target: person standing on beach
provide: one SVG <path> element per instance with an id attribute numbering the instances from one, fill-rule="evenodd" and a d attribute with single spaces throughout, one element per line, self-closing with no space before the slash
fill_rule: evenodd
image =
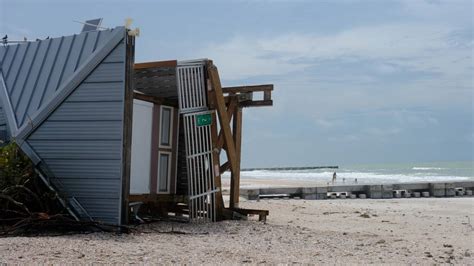
<path id="1" fill-rule="evenodd" d="M 336 172 L 333 173 L 332 181 L 333 185 L 336 181 Z"/>

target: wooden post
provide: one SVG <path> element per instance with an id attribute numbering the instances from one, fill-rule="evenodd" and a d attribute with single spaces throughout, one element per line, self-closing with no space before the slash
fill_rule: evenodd
<path id="1" fill-rule="evenodd" d="M 212 119 L 213 123 L 211 125 L 211 134 L 213 153 L 213 162 L 212 162 L 214 169 L 214 179 L 215 185 L 218 190 L 216 194 L 216 220 L 223 220 L 223 211 L 225 207 L 224 204 L 222 194 L 221 172 L 220 169 L 220 151 L 217 147 L 217 138 L 218 140 L 217 131 L 217 118 L 215 113 L 212 113 Z"/>
<path id="2" fill-rule="evenodd" d="M 240 185 L 240 178 L 241 156 L 242 129 L 242 108 L 237 106 L 234 111 L 233 122 L 233 130 L 234 140 L 236 151 L 236 156 L 237 162 L 231 174 L 230 201 L 230 207 L 231 209 L 239 207 Z"/>
<path id="3" fill-rule="evenodd" d="M 122 203 L 121 210 L 120 225 L 126 225 L 129 221 L 129 200 L 130 184 L 131 162 L 131 153 L 132 131 L 133 107 L 133 97 L 134 71 L 133 69 L 135 57 L 135 37 L 126 35 L 126 53 L 125 80 L 124 107 L 123 128 L 122 158 L 122 186 L 121 197 Z"/>

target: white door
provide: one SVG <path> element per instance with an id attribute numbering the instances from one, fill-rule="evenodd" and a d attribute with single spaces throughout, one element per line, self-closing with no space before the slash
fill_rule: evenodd
<path id="1" fill-rule="evenodd" d="M 151 160 L 152 143 L 153 107 L 153 103 L 147 102 L 140 100 L 134 99 L 133 106 L 133 117 L 132 140 L 131 168 L 130 185 L 130 194 L 150 194 L 150 182 Z"/>

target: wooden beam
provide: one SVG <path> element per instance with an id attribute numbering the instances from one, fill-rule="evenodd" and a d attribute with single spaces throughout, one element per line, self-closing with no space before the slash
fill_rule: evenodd
<path id="1" fill-rule="evenodd" d="M 244 86 L 224 87 L 222 89 L 223 93 L 239 93 L 252 92 L 267 91 L 271 91 L 274 89 L 274 85 L 272 84 L 265 84 L 263 85 L 256 85 Z"/>
<path id="2" fill-rule="evenodd" d="M 129 210 L 130 212 L 129 201 L 130 184 L 131 174 L 131 149 L 132 143 L 133 111 L 133 83 L 134 85 L 133 76 L 133 68 L 135 57 L 135 37 L 127 35 L 126 36 L 126 46 L 125 85 L 124 100 L 123 104 L 124 108 L 123 117 L 123 129 L 122 134 L 123 138 L 122 143 L 122 186 L 121 199 L 122 203 L 121 210 L 120 224 L 125 225 L 129 223 Z"/>
<path id="3" fill-rule="evenodd" d="M 223 132 L 224 131 L 220 130 L 217 140 L 216 147 L 219 151 L 220 152 L 224 146 L 224 141 Z"/>
<path id="4" fill-rule="evenodd" d="M 236 163 L 233 167 L 233 171 L 231 173 L 230 196 L 230 208 L 238 208 L 239 204 L 240 188 L 240 176 L 241 154 L 242 128 L 242 108 L 238 107 L 234 109 L 233 128 L 233 133 L 236 152 Z"/>
<path id="5" fill-rule="evenodd" d="M 133 66 L 135 70 L 140 69 L 152 68 L 167 67 L 176 67 L 177 65 L 177 60 L 170 60 L 166 61 L 159 61 L 151 62 L 137 63 Z"/>
<path id="6" fill-rule="evenodd" d="M 220 167 L 220 173 L 224 173 L 225 171 L 229 170 L 230 166 L 230 164 L 228 161 L 226 162 L 222 165 Z"/>
<path id="7" fill-rule="evenodd" d="M 231 118 L 232 120 L 232 115 L 234 114 L 234 110 L 236 107 L 238 103 L 238 99 L 234 96 L 230 96 L 227 108 L 227 114 L 230 122 Z M 217 148 L 220 150 L 218 151 L 222 150 L 223 147 L 225 147 L 223 131 L 222 128 L 219 133 L 218 139 L 217 142 Z"/>
<path id="8" fill-rule="evenodd" d="M 272 100 L 271 94 L 272 95 L 271 91 L 264 91 L 264 98 L 263 100 L 267 101 Z"/>
<path id="9" fill-rule="evenodd" d="M 238 106 L 243 107 L 256 107 L 273 106 L 273 100 L 269 99 L 268 98 L 268 94 L 266 97 L 264 94 L 264 100 L 240 100 L 237 98 L 238 102 Z M 224 98 L 226 102 L 226 104 L 230 104 L 231 100 L 236 97 L 238 97 L 238 96 L 233 95 L 231 96 L 225 96 Z M 242 95 L 244 94 L 240 94 L 238 95 Z"/>
<path id="10" fill-rule="evenodd" d="M 216 101 L 216 105 L 217 113 L 219 117 L 221 128 L 223 130 L 224 142 L 227 148 L 226 152 L 228 160 L 230 163 L 232 171 L 235 171 L 234 166 L 238 165 L 237 164 L 236 151 L 234 142 L 230 126 L 230 120 L 227 111 L 225 101 L 223 94 L 220 80 L 218 72 L 217 67 L 213 65 L 212 61 L 208 61 L 207 70 L 208 70 L 210 86 L 213 92 Z"/>
<path id="11" fill-rule="evenodd" d="M 224 213 L 224 204 L 222 194 L 221 172 L 220 171 L 220 150 L 218 150 L 216 146 L 217 144 L 217 123 L 215 122 L 211 124 L 211 137 L 213 148 L 213 157 L 214 175 L 214 179 L 215 185 L 218 190 L 216 194 L 216 216 L 217 220 L 222 220 L 224 216 L 223 211 Z M 212 121 L 217 121 L 215 113 L 213 111 L 212 116 Z"/>
<path id="12" fill-rule="evenodd" d="M 266 218 L 269 214 L 269 211 L 267 210 L 248 209 L 246 209 L 234 208 L 232 210 L 243 215 L 247 215 L 245 216 L 252 215 L 259 215 L 259 221 L 261 221 L 266 222 Z"/>
<path id="13" fill-rule="evenodd" d="M 248 101 L 240 102 L 239 105 L 241 107 L 260 107 L 269 106 L 273 106 L 273 100 L 259 100 L 257 101 Z"/>
<path id="14" fill-rule="evenodd" d="M 229 103 L 227 107 L 227 114 L 229 121 L 232 119 L 232 115 L 234 114 L 234 110 L 238 103 L 238 99 L 234 96 L 233 95 L 230 99 Z"/>
<path id="15" fill-rule="evenodd" d="M 269 215 L 269 211 L 267 210 L 249 209 L 245 209 L 235 208 L 233 210 L 244 215 L 254 214 L 257 215 Z"/>

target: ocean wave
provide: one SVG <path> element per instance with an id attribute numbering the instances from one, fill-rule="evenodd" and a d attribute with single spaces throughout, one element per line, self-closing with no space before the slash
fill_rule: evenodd
<path id="1" fill-rule="evenodd" d="M 437 175 L 433 173 L 416 173 L 410 174 L 390 173 L 362 172 L 355 171 L 351 172 L 337 172 L 337 183 L 342 183 L 344 181 L 348 183 L 352 183 L 357 179 L 358 183 L 373 183 L 414 182 L 442 181 L 453 180 L 472 180 L 472 177 L 460 176 Z M 289 180 L 312 181 L 331 181 L 333 173 L 332 171 L 317 172 L 306 172 L 284 171 L 276 171 L 256 170 L 258 171 L 241 172 L 241 178 L 256 179 L 266 179 Z M 227 171 L 222 177 L 230 177 L 230 175 Z"/>
<path id="2" fill-rule="evenodd" d="M 429 170 L 444 170 L 447 168 L 433 167 L 413 167 L 412 170 L 424 170 L 422 171 Z"/>

